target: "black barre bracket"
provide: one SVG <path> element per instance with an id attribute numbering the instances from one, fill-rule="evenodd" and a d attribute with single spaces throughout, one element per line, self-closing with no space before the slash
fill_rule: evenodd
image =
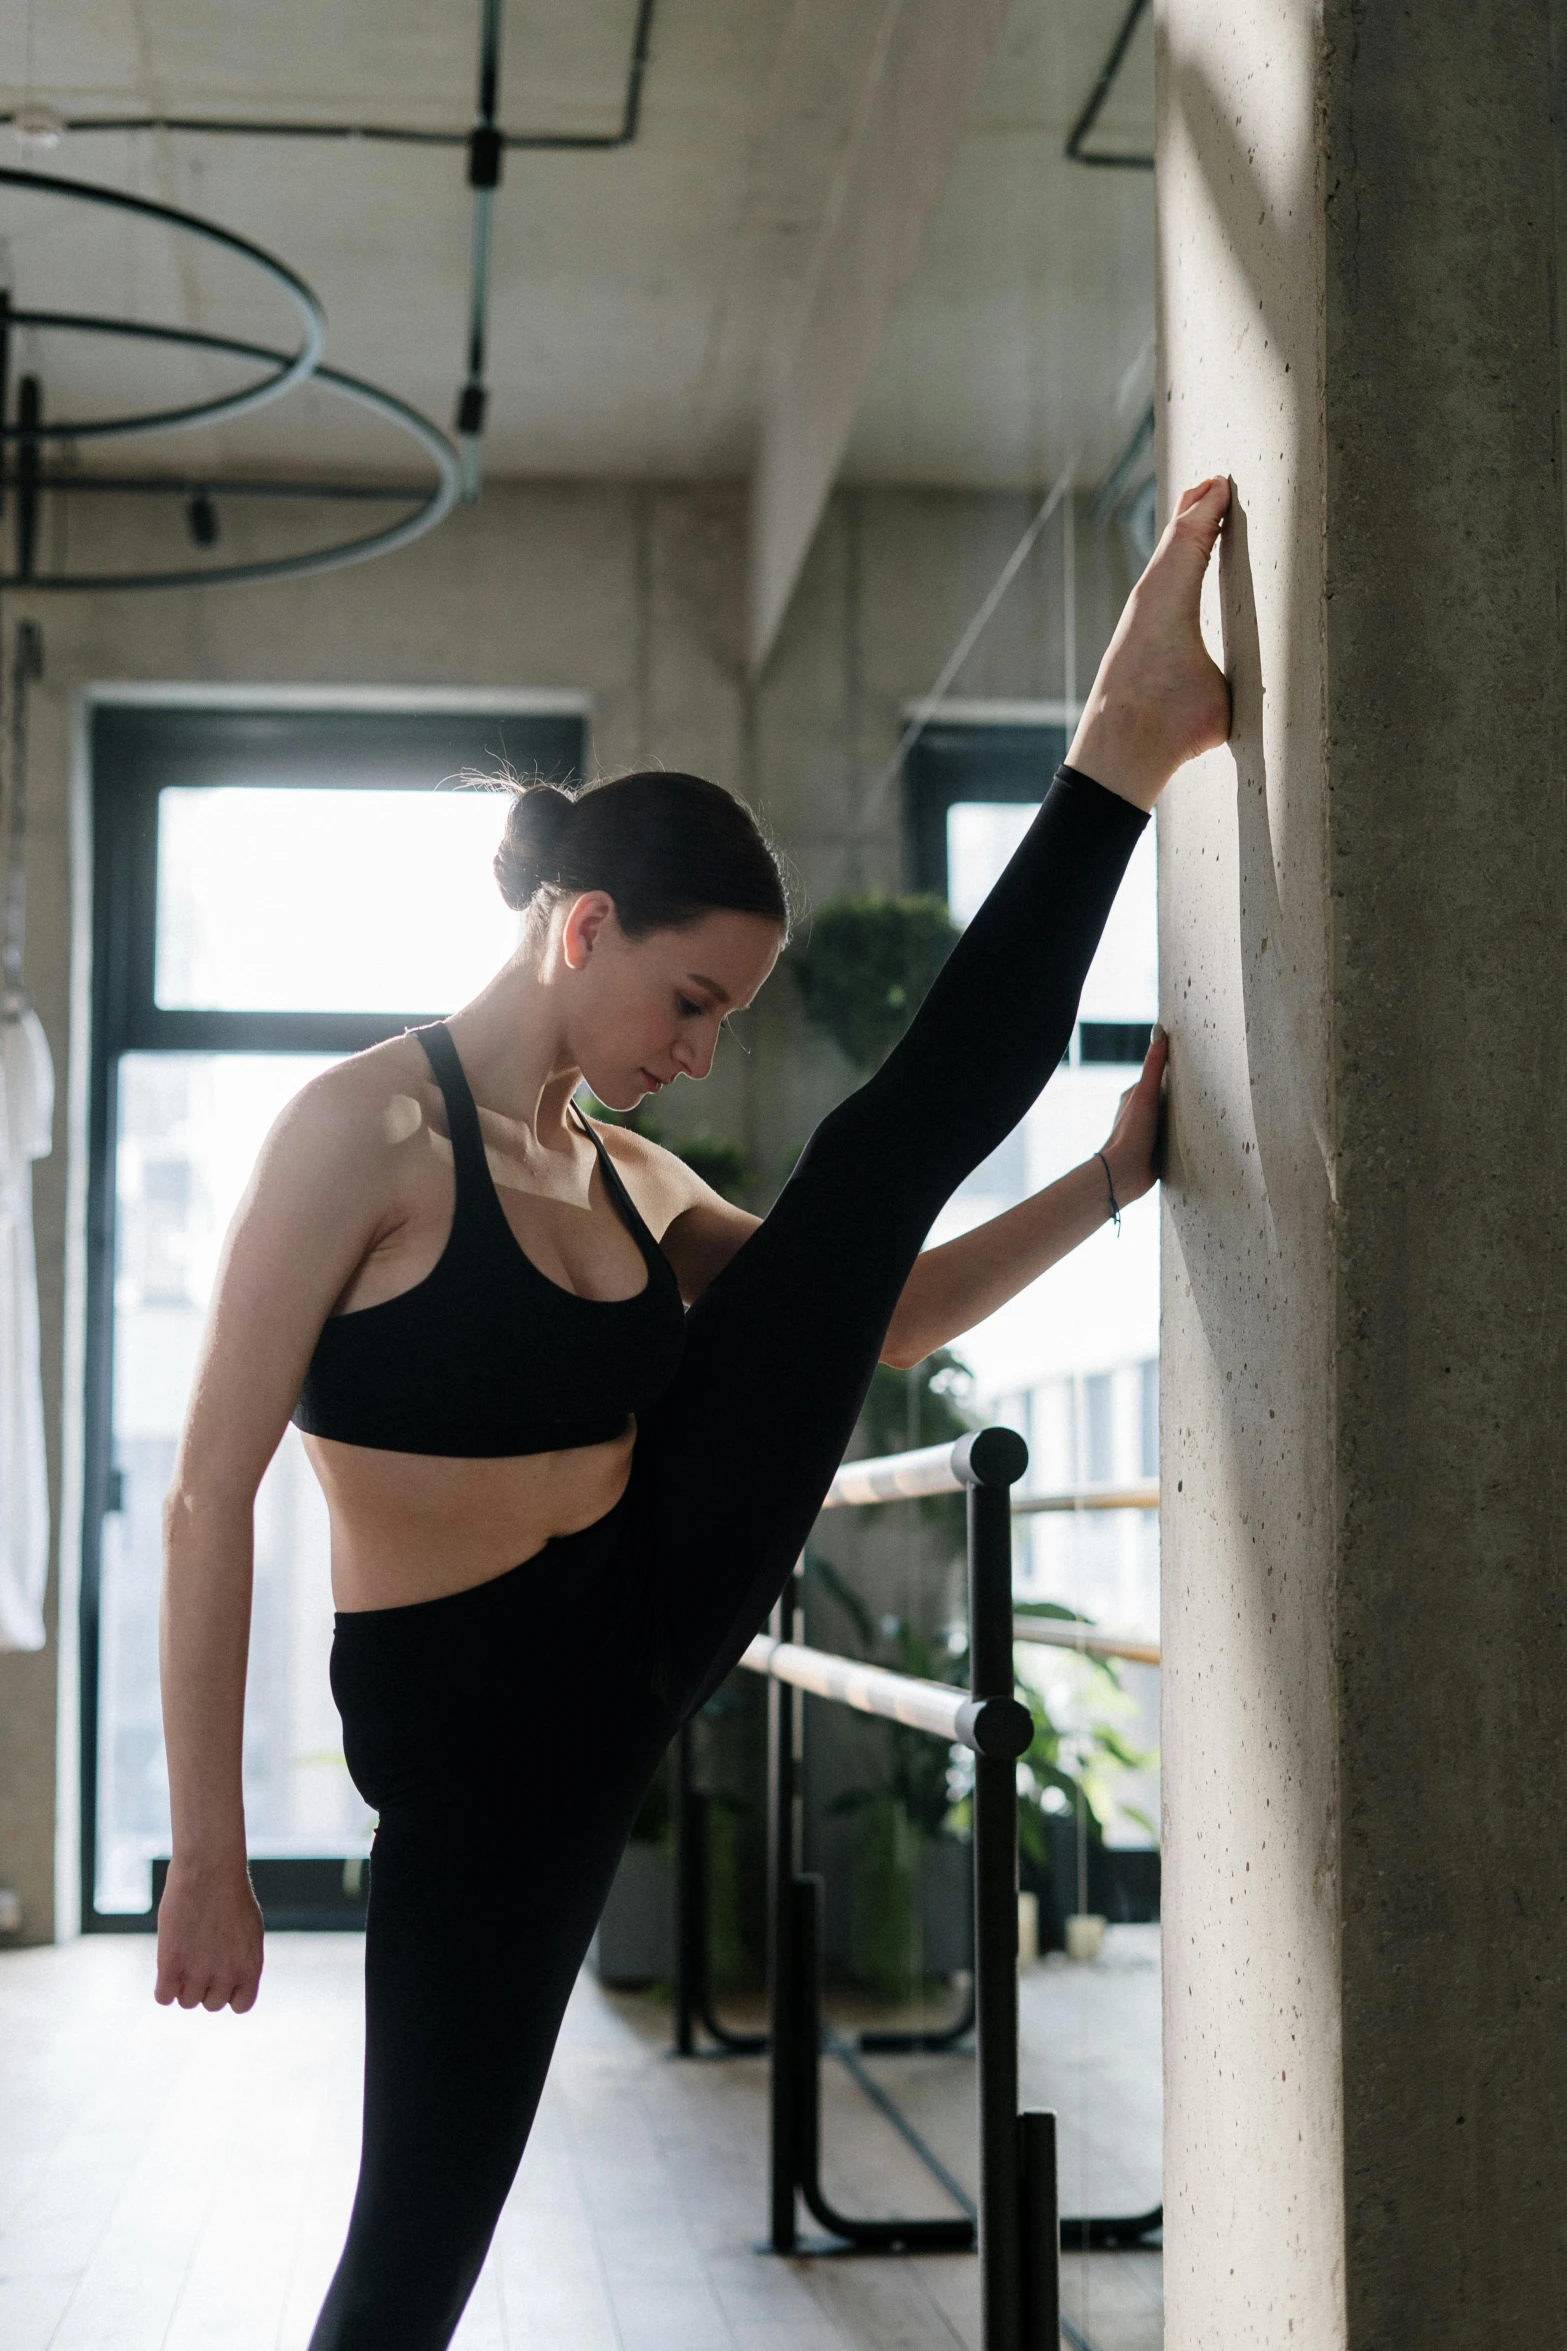
<path id="1" fill-rule="evenodd" d="M 769 2034 L 735 2031 L 713 2013 L 708 1957 L 707 1838 L 707 1792 L 693 1785 L 692 1726 L 689 1719 L 683 1722 L 677 1737 L 675 1769 L 676 1900 L 675 2005 L 675 2055 L 764 2055 L 770 2046 Z M 699 2025 L 715 2046 L 703 2050 L 698 2039 Z"/>
<path id="2" fill-rule="evenodd" d="M 818 1874 L 796 1873 L 789 1887 L 789 2013 L 775 2005 L 775 2074 L 774 2157 L 788 2181 L 787 2243 L 779 2244 L 784 2179 L 774 2174 L 774 2236 L 766 2250 L 796 2254 L 806 2253 L 973 2251 L 977 2238 L 977 2217 L 972 2208 L 951 2217 L 877 2218 L 845 2216 L 828 2201 L 820 2181 L 820 2084 L 823 2037 L 821 2009 L 823 1881 Z M 825 2242 L 800 2237 L 796 2224 L 795 2195 L 829 2236 Z M 955 2182 L 948 2190 L 968 2204 Z"/>

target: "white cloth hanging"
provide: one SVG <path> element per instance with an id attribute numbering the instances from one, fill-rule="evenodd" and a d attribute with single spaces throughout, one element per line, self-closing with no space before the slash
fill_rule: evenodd
<path id="1" fill-rule="evenodd" d="M 45 1034 L 36 1014 L 29 1009 L 0 1016 L 0 1649 L 38 1650 L 45 1644 L 43 1605 L 47 1583 L 49 1519 L 39 1343 L 39 1314 L 32 1212 L 32 1163 L 50 1152 L 54 1091 L 53 1069 Z"/>

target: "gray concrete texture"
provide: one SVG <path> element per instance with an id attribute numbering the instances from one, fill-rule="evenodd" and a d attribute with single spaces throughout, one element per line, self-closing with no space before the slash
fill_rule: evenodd
<path id="1" fill-rule="evenodd" d="M 1545 6 L 1388 10 L 1169 0 L 1159 21 L 1161 479 L 1231 472 L 1237 513 L 1207 614 L 1235 685 L 1233 742 L 1178 780 L 1161 815 L 1162 991 L 1172 1042 L 1174 1151 L 1165 1218 L 1164 1411 L 1167 2343 L 1372 2349 L 1559 2341 L 1567 2249 L 1560 2185 L 1567 2151 L 1563 1680 L 1567 1663 L 1558 1454 L 1567 1269 L 1555 1211 L 1567 1031 L 1564 584 L 1550 23 Z"/>
<path id="2" fill-rule="evenodd" d="M 1034 502 L 1023 495 L 855 489 L 830 503 L 768 673 L 752 686 L 743 663 L 744 500 L 739 488 L 599 483 L 497 483 L 426 542 L 383 562 L 293 585 L 150 596 L 38 599 L 47 670 L 32 707 L 28 972 L 61 1074 L 54 1154 L 35 1172 L 47 1426 L 60 1564 L 49 1589 L 51 1645 L 38 1656 L 0 1655 L 0 1883 L 22 1891 L 28 1941 L 70 1929 L 70 1898 L 55 1910 L 56 1834 L 68 1890 L 75 1809 L 73 1620 L 80 1503 L 70 1473 L 82 1368 L 68 1351 L 67 1270 L 82 1233 L 84 1171 L 72 1148 L 70 1104 L 84 1088 L 84 939 L 72 914 L 85 908 L 86 842 L 70 838 L 71 712 L 86 687 L 131 681 L 577 689 L 592 697 L 592 757 L 606 770 L 648 759 L 718 775 L 756 804 L 793 862 L 806 906 L 846 890 L 902 886 L 900 793 L 872 789 L 895 749 L 906 702 L 924 693 L 1024 529 Z M 803 1023 L 793 985 L 782 975 L 759 1003 L 745 1051 L 727 1045 L 707 1086 L 677 1091 L 659 1111 L 671 1127 L 706 1125 L 747 1145 L 759 1172 L 759 1203 L 769 1197 L 816 1119 L 855 1082 L 849 1064 Z M 1047 531 L 952 688 L 964 696 L 1057 698 L 1062 690 L 1061 544 Z M 1118 538 L 1094 533 L 1081 500 L 1076 527 L 1079 675 L 1090 674 L 1126 586 Z M 57 560 L 113 567 L 145 561 L 141 519 L 77 497 Z M 225 544 L 243 556 L 251 521 L 225 513 Z M 56 1715 L 61 1585 L 65 1591 L 64 1706 Z"/>

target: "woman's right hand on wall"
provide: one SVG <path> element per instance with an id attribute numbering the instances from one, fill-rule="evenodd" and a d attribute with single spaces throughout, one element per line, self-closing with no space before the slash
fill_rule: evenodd
<path id="1" fill-rule="evenodd" d="M 1158 1153 L 1162 1087 L 1168 1058 L 1168 1039 L 1162 1025 L 1155 1025 L 1138 1081 L 1121 1095 L 1113 1128 L 1103 1148 L 1118 1205 L 1124 1207 L 1143 1196 L 1159 1178 Z"/>
<path id="2" fill-rule="evenodd" d="M 243 1859 L 212 1866 L 193 1865 L 176 1858 L 171 1862 L 158 1912 L 156 2000 L 161 2004 L 218 2011 L 227 2006 L 242 2014 L 255 2003 L 263 1964 L 263 1922 Z"/>

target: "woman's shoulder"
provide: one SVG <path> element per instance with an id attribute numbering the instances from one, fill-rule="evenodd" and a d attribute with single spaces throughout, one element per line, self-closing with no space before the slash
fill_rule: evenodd
<path id="1" fill-rule="evenodd" d="M 400 1147 L 436 1124 L 444 1131 L 440 1092 L 418 1040 L 404 1035 L 345 1058 L 310 1078 L 283 1108 L 268 1137 L 262 1157 L 308 1162 L 346 1174 L 350 1169 L 370 1177 L 397 1156 Z"/>

